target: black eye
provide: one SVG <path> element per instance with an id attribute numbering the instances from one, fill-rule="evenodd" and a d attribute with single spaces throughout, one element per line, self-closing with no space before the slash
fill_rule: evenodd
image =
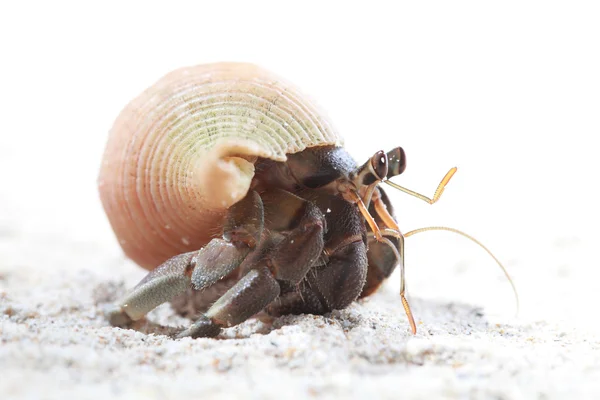
<path id="1" fill-rule="evenodd" d="M 382 151 L 378 151 L 371 159 L 371 164 L 374 172 L 379 180 L 384 179 L 388 173 L 388 156 Z"/>
<path id="2" fill-rule="evenodd" d="M 406 167 L 406 156 L 404 151 L 401 147 L 397 147 L 389 152 L 387 154 L 389 165 L 386 175 L 388 179 L 389 178 L 403 173 Z"/>

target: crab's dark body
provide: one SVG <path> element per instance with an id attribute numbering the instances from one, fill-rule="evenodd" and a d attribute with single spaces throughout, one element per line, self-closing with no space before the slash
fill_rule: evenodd
<path id="1" fill-rule="evenodd" d="M 110 318 L 117 326 L 139 318 L 159 304 L 187 291 L 194 291 L 195 308 L 206 309 L 191 327 L 179 336 L 215 336 L 224 327 L 235 325 L 261 311 L 274 315 L 293 313 L 321 314 L 346 307 L 358 298 L 371 294 L 392 272 L 398 261 L 393 250 L 386 244 L 375 240 L 357 205 L 340 194 L 340 183 L 353 181 L 358 165 L 342 147 L 324 146 L 289 155 L 285 163 L 260 158 L 255 164 L 255 176 L 247 196 L 229 209 L 223 225 L 223 237 L 214 239 L 204 249 L 174 257 L 149 274 L 120 305 Z M 391 204 L 381 188 L 375 187 L 375 195 L 392 212 Z M 374 209 L 369 208 L 377 224 L 382 225 Z M 396 238 L 391 241 L 400 251 Z"/>
<path id="2" fill-rule="evenodd" d="M 333 249 L 343 252 L 345 246 L 350 246 L 352 255 L 344 261 L 344 267 L 330 268 L 329 274 L 321 274 L 317 280 L 315 276 L 329 265 L 324 261 L 315 267 L 313 274 L 307 274 L 299 288 L 307 298 L 315 297 L 320 299 L 320 304 L 300 303 L 297 309 L 287 309 L 287 313 L 309 313 L 318 314 L 345 307 L 357 298 L 367 296 L 375 291 L 379 286 L 393 271 L 398 261 L 387 245 L 377 242 L 373 237 L 356 205 L 343 199 L 337 191 L 331 189 L 328 185 L 341 178 L 350 177 L 357 169 L 358 165 L 344 148 L 324 146 L 288 156 L 287 162 L 280 163 L 269 160 L 262 160 L 257 164 L 255 180 L 257 189 L 279 188 L 288 191 L 316 205 L 324 216 L 327 228 L 324 237 L 324 247 L 329 253 Z M 382 188 L 377 188 L 379 194 L 386 205 L 389 212 L 393 215 L 393 207 Z M 340 298 L 337 302 L 326 297 L 320 290 L 323 286 L 328 286 L 330 296 L 338 292 Z M 397 239 L 391 238 L 392 242 L 399 248 Z M 371 215 L 377 215 L 371 208 Z"/>

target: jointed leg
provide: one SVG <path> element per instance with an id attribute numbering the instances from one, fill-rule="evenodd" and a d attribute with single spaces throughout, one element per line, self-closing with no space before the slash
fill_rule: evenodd
<path id="1" fill-rule="evenodd" d="M 222 327 L 229 327 L 239 324 L 262 310 L 279 295 L 280 291 L 279 285 L 270 272 L 266 267 L 251 270 L 229 290 L 203 315 L 191 326 L 179 334 L 178 338 L 189 337 L 210 337 L 217 336 L 220 332 Z"/>
<path id="2" fill-rule="evenodd" d="M 363 241 L 359 240 L 336 250 L 329 257 L 329 263 L 325 266 L 316 268 L 307 275 L 308 284 L 321 300 L 327 311 L 345 308 L 358 298 L 364 285 L 367 273 L 367 250 Z"/>
<path id="3" fill-rule="evenodd" d="M 159 305 L 170 300 L 179 294 L 183 293 L 191 284 L 194 289 L 199 290 L 207 287 L 221 279 L 236 269 L 252 249 L 261 236 L 263 228 L 263 209 L 261 199 L 254 191 L 231 208 L 225 226 L 224 239 L 214 239 L 201 250 L 183 254 L 173 257 L 151 272 L 123 299 L 116 306 L 108 315 L 109 322 L 115 326 L 123 326 L 141 318 L 147 313 Z"/>
<path id="4" fill-rule="evenodd" d="M 337 309 L 343 309 L 352 303 L 359 295 L 364 285 L 367 272 L 367 249 L 360 236 L 357 241 L 348 243 L 336 249 L 329 256 L 327 264 L 313 268 L 307 275 L 297 291 L 293 291 L 283 295 L 269 306 L 267 310 L 269 314 L 276 316 L 289 313 L 299 314 L 304 313 L 322 314 Z"/>
<path id="5" fill-rule="evenodd" d="M 297 287 L 304 278 L 306 274 L 318 260 L 323 250 L 324 217 L 315 205 L 288 192 L 278 190 L 263 194 L 265 209 L 265 220 L 269 229 L 269 235 L 279 238 L 275 244 L 268 238 L 264 238 L 254 254 L 239 268 L 249 272 L 241 279 L 209 308 L 192 326 L 180 333 L 177 337 L 208 337 L 218 335 L 222 328 L 239 324 L 262 310 L 275 300 L 281 294 L 281 287 L 292 288 Z"/>
<path id="6" fill-rule="evenodd" d="M 313 266 L 318 261 L 323 250 L 326 225 L 324 216 L 315 204 L 285 191 L 277 190 L 263 195 L 265 206 L 265 218 L 268 228 L 276 228 L 285 232 L 285 238 L 271 249 L 265 259 L 277 280 L 288 282 L 294 285 L 298 285 Z"/>
<path id="7" fill-rule="evenodd" d="M 250 250 L 249 248 L 241 249 L 221 239 L 214 239 L 205 247 L 199 251 L 187 253 L 171 258 L 159 267 L 151 272 L 123 299 L 118 303 L 116 309 L 109 314 L 109 321 L 114 326 L 124 326 L 136 320 L 140 319 L 147 313 L 163 303 L 186 291 L 192 283 L 194 288 L 199 289 L 206 287 L 232 272 L 243 260 Z M 195 268 L 202 270 L 212 269 L 212 274 L 195 280 Z"/>

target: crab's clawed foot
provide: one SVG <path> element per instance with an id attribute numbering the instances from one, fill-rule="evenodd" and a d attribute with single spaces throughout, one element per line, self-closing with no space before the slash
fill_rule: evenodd
<path id="1" fill-rule="evenodd" d="M 113 306 L 105 312 L 106 318 L 112 326 L 116 327 L 125 328 L 130 327 L 134 321 L 123 311 L 121 307 L 117 306 Z"/>
<path id="2" fill-rule="evenodd" d="M 176 338 L 189 337 L 213 337 L 218 335 L 223 327 L 229 327 L 241 323 L 262 310 L 280 294 L 280 287 L 269 269 L 265 267 L 259 267 L 251 270 L 210 307 L 208 311 L 187 329 L 180 333 Z"/>
<path id="3" fill-rule="evenodd" d="M 175 338 L 179 339 L 187 337 L 195 338 L 202 337 L 213 337 L 217 336 L 221 331 L 221 327 L 213 322 L 213 321 L 203 314 L 199 319 L 197 319 L 193 325 L 176 335 Z"/>

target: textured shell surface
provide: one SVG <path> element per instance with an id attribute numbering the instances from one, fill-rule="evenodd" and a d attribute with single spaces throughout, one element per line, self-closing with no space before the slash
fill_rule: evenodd
<path id="1" fill-rule="evenodd" d="M 255 65 L 243 63 L 216 63 L 183 68 L 169 73 L 128 104 L 116 120 L 110 132 L 100 172 L 98 183 L 102 203 L 119 242 L 128 257 L 145 268 L 152 269 L 173 255 L 202 248 L 211 238 L 221 235 L 222 220 L 227 208 L 244 197 L 254 175 L 254 163 L 258 156 L 284 162 L 287 154 L 298 152 L 310 147 L 326 145 L 342 145 L 342 140 L 325 115 L 312 100 L 280 77 Z"/>

